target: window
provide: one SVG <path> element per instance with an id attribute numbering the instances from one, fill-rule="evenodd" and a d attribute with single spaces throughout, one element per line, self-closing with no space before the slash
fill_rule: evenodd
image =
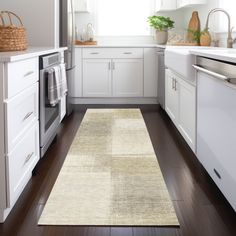
<path id="1" fill-rule="evenodd" d="M 236 29 L 236 16 L 235 12 L 236 6 L 236 1 L 222 0 L 220 0 L 219 3 L 220 8 L 222 8 L 226 10 L 230 15 L 231 19 L 231 27 L 235 26 L 234 27 L 234 32 Z M 217 13 L 220 14 L 219 21 L 219 31 L 222 32 L 227 32 L 228 28 L 227 29 L 228 23 L 227 18 L 225 14 L 223 13 Z"/>
<path id="2" fill-rule="evenodd" d="M 154 10 L 154 0 L 97 0 L 96 13 L 97 34 L 101 36 L 121 36 L 144 35 L 151 35 L 150 28 L 147 22 L 147 17 L 154 13 L 153 8 Z"/>

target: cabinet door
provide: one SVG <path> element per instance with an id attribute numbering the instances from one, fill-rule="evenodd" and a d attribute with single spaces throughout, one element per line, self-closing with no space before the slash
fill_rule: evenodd
<path id="1" fill-rule="evenodd" d="M 177 0 L 156 0 L 156 11 L 168 11 L 175 10 L 177 6 Z"/>
<path id="2" fill-rule="evenodd" d="M 174 76 L 169 69 L 166 69 L 166 73 L 165 88 L 165 109 L 168 114 L 174 123 L 176 124 L 178 120 L 178 105 L 179 107 L 178 100 L 178 93 L 176 80 Z"/>
<path id="3" fill-rule="evenodd" d="M 177 0 L 177 6 L 178 8 L 185 7 L 193 6 L 196 5 L 205 4 L 208 2 L 205 0 Z"/>
<path id="4" fill-rule="evenodd" d="M 75 76 L 72 76 L 70 81 L 69 79 L 68 81 L 68 96 L 71 97 L 82 97 L 82 49 L 80 48 L 75 48 L 75 66 L 76 64 L 75 71 Z"/>
<path id="5" fill-rule="evenodd" d="M 66 96 L 63 96 L 60 101 L 60 123 L 62 121 L 66 114 Z"/>
<path id="6" fill-rule="evenodd" d="M 83 97 L 109 97 L 112 95 L 111 92 L 111 60 L 107 59 L 87 59 L 83 60 Z"/>
<path id="7" fill-rule="evenodd" d="M 112 59 L 113 83 L 113 96 L 116 97 L 143 97 L 143 59 L 114 59 L 113 61 Z"/>
<path id="8" fill-rule="evenodd" d="M 158 66 L 157 49 L 155 48 L 145 48 L 144 51 L 144 97 L 157 97 L 158 81 Z"/>
<path id="9" fill-rule="evenodd" d="M 74 4 L 75 12 L 90 12 L 89 4 L 89 0 L 74 0 Z"/>
<path id="10" fill-rule="evenodd" d="M 25 186 L 31 177 L 32 171 L 36 165 L 39 160 L 39 126 L 38 121 L 27 131 L 25 135 L 16 146 L 14 150 L 6 156 L 7 184 L 8 188 L 7 195 L 7 202 L 8 207 L 12 207 L 22 192 Z"/>
<path id="11" fill-rule="evenodd" d="M 178 84 L 177 89 L 178 87 L 179 101 L 179 115 L 178 126 L 179 130 L 191 148 L 195 151 L 195 139 L 196 131 L 195 133 L 196 127 L 196 90 L 194 86 L 186 82 L 182 79 L 178 77 Z"/>

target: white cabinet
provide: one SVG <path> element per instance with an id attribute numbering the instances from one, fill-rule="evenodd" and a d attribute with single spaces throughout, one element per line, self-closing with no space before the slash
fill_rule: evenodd
<path id="1" fill-rule="evenodd" d="M 62 121 L 66 114 L 66 96 L 63 96 L 60 101 L 60 123 Z"/>
<path id="2" fill-rule="evenodd" d="M 191 7 L 197 5 L 206 4 L 207 2 L 207 0 L 177 0 L 177 8 L 187 7 Z"/>
<path id="3" fill-rule="evenodd" d="M 156 9 L 157 13 L 159 11 L 167 11 L 176 10 L 177 4 L 177 0 L 156 0 Z"/>
<path id="4" fill-rule="evenodd" d="M 143 48 L 86 48 L 82 50 L 82 62 L 83 66 L 82 79 L 82 97 L 89 98 L 95 97 L 99 98 L 112 97 L 120 98 L 125 97 L 143 97 Z"/>
<path id="5" fill-rule="evenodd" d="M 87 59 L 83 60 L 83 97 L 109 97 L 112 95 L 111 92 L 111 60 L 109 59 Z"/>
<path id="6" fill-rule="evenodd" d="M 113 96 L 116 97 L 142 97 L 143 95 L 143 60 L 141 59 L 116 59 L 112 60 L 112 67 L 113 89 Z"/>
<path id="7" fill-rule="evenodd" d="M 76 64 L 75 71 L 75 76 L 73 77 L 73 81 L 70 82 L 72 83 L 68 83 L 68 96 L 72 98 L 81 97 L 82 97 L 82 75 L 83 77 L 82 70 L 83 65 L 82 50 L 84 49 L 80 48 L 76 48 L 75 51 L 75 66 Z"/>
<path id="8" fill-rule="evenodd" d="M 89 0 L 74 0 L 74 4 L 75 12 L 90 12 L 90 7 Z"/>
<path id="9" fill-rule="evenodd" d="M 144 72 L 144 97 L 151 97 L 156 98 L 158 95 L 158 62 L 157 49 L 155 48 L 144 48 L 144 68 L 143 66 Z"/>
<path id="10" fill-rule="evenodd" d="M 122 48 L 116 47 L 87 47 L 83 48 L 76 48 L 75 58 L 76 64 L 76 75 L 72 83 L 72 87 L 70 89 L 70 96 L 74 104 L 101 102 L 99 101 L 117 103 L 134 103 L 157 104 L 158 64 L 156 50 L 156 48 L 131 48 L 126 47 Z M 94 98 L 99 98 L 101 99 L 94 100 Z"/>
<path id="11" fill-rule="evenodd" d="M 196 90 L 195 86 L 187 82 L 181 77 L 170 70 L 166 68 L 166 93 L 165 98 L 166 102 L 165 109 L 168 114 L 177 128 L 191 148 L 195 153 L 196 141 Z"/>
<path id="12" fill-rule="evenodd" d="M 174 123 L 176 123 L 178 119 L 178 92 L 176 86 L 177 86 L 177 82 L 173 74 L 170 70 L 166 69 L 166 73 L 165 92 L 165 109 L 168 114 Z"/>
<path id="13" fill-rule="evenodd" d="M 6 142 L 5 141 L 6 147 L 6 152 L 10 152 L 14 147 L 22 138 L 22 137 L 32 124 L 38 121 L 38 83 L 35 84 L 12 98 L 7 100 L 5 104 L 5 116 L 6 118 L 5 125 L 7 129 Z"/>
<path id="14" fill-rule="evenodd" d="M 83 59 L 83 97 L 138 97 L 143 96 L 143 59 Z"/>
<path id="15" fill-rule="evenodd" d="M 39 108 L 38 95 L 39 86 L 38 84 L 39 76 L 38 57 L 34 57 L 34 58 L 11 62 L 0 63 L 0 126 L 1 130 L 0 139 L 0 187 L 1 191 L 0 198 L 0 222 L 4 222 L 4 221 L 11 210 L 26 185 L 32 174 L 32 172 L 39 159 L 39 129 L 38 112 Z"/>
<path id="16" fill-rule="evenodd" d="M 8 189 L 7 195 L 8 197 L 8 207 L 12 207 L 15 202 L 23 190 L 28 181 L 31 177 L 31 173 L 37 163 L 39 159 L 39 125 L 37 121 L 26 133 L 26 135 L 20 141 L 15 148 L 11 153 L 7 155 L 6 160 L 7 173 Z"/>
<path id="17" fill-rule="evenodd" d="M 156 12 L 167 11 L 172 11 L 180 8 L 187 7 L 192 7 L 196 5 L 206 4 L 207 2 L 207 0 L 156 0 Z"/>
<path id="18" fill-rule="evenodd" d="M 192 149 L 195 150 L 196 130 L 196 89 L 195 87 L 184 80 L 180 78 L 178 78 L 177 82 L 177 86 L 179 97 L 178 101 L 179 103 L 179 112 L 178 127 L 180 132 Z"/>

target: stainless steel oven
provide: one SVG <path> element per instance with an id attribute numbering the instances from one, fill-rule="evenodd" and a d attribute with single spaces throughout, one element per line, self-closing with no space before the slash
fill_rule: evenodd
<path id="1" fill-rule="evenodd" d="M 40 96 L 40 153 L 41 157 L 43 157 L 48 148 L 56 136 L 58 127 L 60 123 L 60 102 L 56 103 L 53 107 L 50 103 L 48 99 L 48 73 L 49 69 L 61 63 L 61 60 L 60 53 L 55 53 L 48 55 L 42 56 L 39 58 L 40 74 L 40 82 L 39 86 L 40 90 L 39 92 Z"/>

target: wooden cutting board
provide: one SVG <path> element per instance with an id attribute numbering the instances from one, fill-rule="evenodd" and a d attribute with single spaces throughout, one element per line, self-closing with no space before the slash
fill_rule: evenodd
<path id="1" fill-rule="evenodd" d="M 87 41 L 83 42 L 79 41 L 75 41 L 75 44 L 78 45 L 97 45 L 97 41 Z"/>
<path id="2" fill-rule="evenodd" d="M 200 20 L 198 14 L 198 12 L 197 11 L 193 11 L 192 16 L 189 22 L 188 29 L 188 30 L 195 31 L 200 31 Z M 189 42 L 193 42 L 193 33 L 189 32 L 188 33 L 187 38 Z"/>

